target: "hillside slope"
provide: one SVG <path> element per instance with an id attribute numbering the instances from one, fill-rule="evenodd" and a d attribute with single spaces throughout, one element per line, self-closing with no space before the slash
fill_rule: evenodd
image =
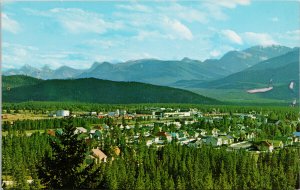
<path id="1" fill-rule="evenodd" d="M 225 89 L 244 89 L 264 86 L 269 84 L 267 83 L 272 79 L 274 85 L 288 84 L 291 80 L 298 81 L 299 79 L 299 49 L 295 49 L 295 50 L 288 53 L 284 55 L 269 59 L 258 64 L 245 70 L 228 76 L 224 78 L 209 82 L 194 84 L 190 87 L 210 88 Z"/>
<path id="2" fill-rule="evenodd" d="M 44 101 L 66 101 L 70 102 L 74 101 L 81 102 L 106 103 L 190 103 L 213 104 L 219 103 L 218 101 L 184 90 L 167 87 L 153 85 L 135 82 L 117 82 L 92 78 L 85 78 L 87 79 L 64 80 L 46 80 L 34 85 L 17 87 L 9 90 L 3 90 L 3 102 Z"/>
<path id="3" fill-rule="evenodd" d="M 262 61 L 275 57 L 285 54 L 291 51 L 292 51 L 292 49 L 288 47 L 277 45 L 273 45 L 271 46 L 254 46 L 241 51 L 230 51 L 227 53 L 220 59 L 215 63 L 212 63 L 212 65 L 224 68 L 227 72 L 228 74 L 232 74 L 243 70 L 251 67 Z"/>
<path id="4" fill-rule="evenodd" d="M 6 89 L 5 90 L 14 88 L 22 86 L 30 85 L 34 85 L 39 83 L 39 82 L 43 81 L 43 80 L 35 78 L 29 76 L 21 75 L 15 75 L 11 76 L 2 76 L 2 89 Z"/>
<path id="5" fill-rule="evenodd" d="M 215 96 L 210 93 L 206 93 L 206 91 L 210 91 L 214 93 L 218 93 L 227 99 L 232 99 L 230 98 L 245 100 L 251 99 L 254 101 L 258 99 L 281 100 L 286 102 L 290 102 L 294 99 L 299 99 L 299 48 L 295 48 L 294 50 L 284 55 L 273 58 L 267 60 L 257 64 L 250 68 L 245 70 L 214 81 L 209 82 L 195 83 L 184 86 L 184 88 L 189 90 L 196 91 L 211 97 L 218 98 L 220 97 Z M 273 90 L 263 93 L 251 94 L 247 94 L 247 90 L 257 88 L 264 88 L 269 86 L 270 81 L 272 81 L 270 85 L 273 85 Z M 295 86 L 293 90 L 289 89 L 289 84 L 293 81 L 295 82 Z"/>

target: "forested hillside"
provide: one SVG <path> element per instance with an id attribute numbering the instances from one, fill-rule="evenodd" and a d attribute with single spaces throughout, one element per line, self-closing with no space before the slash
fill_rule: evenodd
<path id="1" fill-rule="evenodd" d="M 21 75 L 13 75 L 11 76 L 2 76 L 2 88 L 4 91 L 8 91 L 13 88 L 23 86 L 29 85 L 33 85 L 37 84 L 43 80 L 35 78 L 29 76 Z"/>
<path id="2" fill-rule="evenodd" d="M 6 102 L 40 101 L 63 101 L 103 103 L 191 103 L 214 104 L 218 103 L 218 101 L 184 90 L 173 88 L 134 82 L 117 82 L 91 78 L 85 78 L 87 79 L 65 80 L 46 80 L 30 86 L 22 86 L 3 91 L 3 101 Z"/>

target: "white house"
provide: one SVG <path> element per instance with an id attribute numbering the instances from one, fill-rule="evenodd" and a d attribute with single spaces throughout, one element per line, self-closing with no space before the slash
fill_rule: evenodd
<path id="1" fill-rule="evenodd" d="M 76 127 L 76 130 L 74 132 L 75 134 L 82 133 L 86 133 L 87 131 L 88 130 L 82 127 Z"/>
<path id="2" fill-rule="evenodd" d="M 218 136 L 218 134 L 220 130 L 215 128 L 213 128 L 212 131 L 212 135 L 214 136 Z"/>
<path id="3" fill-rule="evenodd" d="M 96 162 L 97 163 L 106 162 L 107 158 L 107 154 L 106 156 L 100 149 L 96 148 L 97 149 L 92 149 L 91 154 L 92 152 L 92 158 L 95 158 Z"/>
<path id="4" fill-rule="evenodd" d="M 191 121 L 184 121 L 185 126 L 186 125 L 195 123 L 195 121 L 193 120 Z"/>
<path id="5" fill-rule="evenodd" d="M 300 132 L 293 132 L 294 143 L 295 142 L 296 142 L 300 141 Z"/>
<path id="6" fill-rule="evenodd" d="M 153 144 L 153 140 L 151 139 L 150 139 L 146 141 L 146 145 L 149 146 Z"/>
<path id="7" fill-rule="evenodd" d="M 66 117 L 70 116 L 70 111 L 68 110 L 60 110 L 56 111 L 56 116 L 61 117 Z"/>
<path id="8" fill-rule="evenodd" d="M 209 137 L 205 139 L 207 140 L 204 142 L 208 145 L 217 146 L 221 146 L 222 144 L 222 138 L 213 137 Z"/>
<path id="9" fill-rule="evenodd" d="M 132 128 L 134 128 L 134 126 L 125 125 L 127 126 L 124 127 L 128 130 Z"/>
<path id="10" fill-rule="evenodd" d="M 108 112 L 107 116 L 108 115 L 109 117 L 113 117 L 117 114 L 114 112 Z"/>
<path id="11" fill-rule="evenodd" d="M 190 117 L 191 116 L 191 112 L 179 112 L 179 115 L 177 116 L 182 117 Z"/>
<path id="12" fill-rule="evenodd" d="M 200 129 L 200 133 L 203 137 L 204 136 L 207 134 L 207 131 L 204 129 Z"/>
<path id="13" fill-rule="evenodd" d="M 97 114 L 98 113 L 93 111 L 91 112 L 90 113 L 91 116 L 96 116 Z"/>

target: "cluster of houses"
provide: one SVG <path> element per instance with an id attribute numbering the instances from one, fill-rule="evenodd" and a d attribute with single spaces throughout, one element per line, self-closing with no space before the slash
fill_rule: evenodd
<path id="1" fill-rule="evenodd" d="M 98 112 L 92 111 L 85 114 L 83 115 L 87 116 L 91 116 L 101 118 L 109 117 L 111 118 L 115 118 L 124 117 L 124 118 L 129 120 L 134 118 L 141 117 L 154 119 L 163 118 L 181 118 L 194 116 L 196 115 L 200 117 L 203 115 L 200 111 L 199 113 L 197 109 L 188 109 L 182 110 L 184 109 L 158 108 L 153 109 L 149 113 L 143 114 L 129 113 L 125 110 L 121 110 L 117 109 L 116 111 L 112 111 L 104 113 L 105 112 Z M 71 115 L 69 110 L 58 110 L 49 114 L 49 117 L 67 117 L 71 116 Z M 72 116 L 76 116 L 77 115 L 72 115 Z"/>
<path id="2" fill-rule="evenodd" d="M 108 156 L 98 147 L 94 147 L 96 148 L 91 149 L 90 154 L 87 155 L 86 160 L 87 163 L 92 163 L 92 161 L 95 161 L 95 163 L 107 162 L 107 160 Z M 81 127 L 77 127 L 74 133 L 77 134 L 81 135 L 82 134 L 81 138 L 83 138 L 87 140 L 90 138 L 98 138 L 98 140 L 101 136 L 101 134 L 100 130 L 91 130 L 89 131 L 85 128 Z M 53 130 L 48 130 L 48 135 L 53 136 L 60 135 L 64 132 L 63 131 L 62 129 L 56 129 L 55 131 Z M 115 151 L 116 155 L 119 155 L 120 153 L 120 149 L 117 147 L 115 147 Z"/>
<path id="3" fill-rule="evenodd" d="M 215 128 L 211 130 L 199 129 L 192 130 L 190 129 L 182 130 L 182 125 L 188 125 L 197 122 L 197 119 L 192 116 L 203 117 L 208 122 L 212 123 L 217 122 L 222 119 L 224 115 L 228 115 L 228 113 L 215 113 L 217 112 L 203 114 L 196 109 L 188 109 L 184 110 L 167 108 L 157 108 L 150 110 L 153 114 L 129 114 L 124 110 L 117 109 L 115 112 L 100 113 L 94 112 L 89 113 L 90 116 L 95 116 L 99 118 L 106 117 L 130 117 L 134 118 L 142 115 L 156 119 L 160 117 L 163 118 L 174 118 L 160 122 L 159 131 L 154 132 L 153 129 L 156 123 L 152 122 L 138 127 L 144 129 L 126 137 L 126 143 L 130 144 L 133 143 L 140 143 L 142 139 L 148 146 L 164 146 L 164 144 L 174 141 L 182 145 L 186 145 L 196 147 L 207 145 L 215 147 L 226 146 L 230 149 L 234 149 L 245 148 L 249 150 L 262 151 L 272 151 L 277 148 L 281 148 L 285 146 L 300 145 L 300 132 L 294 132 L 292 136 L 283 138 L 279 140 L 270 139 L 266 139 L 258 141 L 256 134 L 259 134 L 259 129 L 250 129 L 241 124 L 237 124 L 238 130 L 230 131 L 230 127 L 226 132 Z M 87 137 L 92 138 L 100 138 L 103 130 L 109 131 L 113 129 L 113 128 L 104 124 L 101 128 L 97 129 L 88 130 L 82 127 L 78 127 L 75 132 L 76 133 L 88 134 Z M 240 119 L 241 121 L 247 118 L 254 120 L 258 120 L 259 115 L 254 113 L 242 114 L 235 113 L 234 116 Z M 70 115 L 69 110 L 58 110 L 55 115 L 66 117 Z M 124 131 L 134 129 L 134 126 L 119 124 L 117 127 Z M 171 125 L 175 126 L 175 130 L 168 130 L 161 126 L 169 126 Z M 176 118 L 183 118 L 180 123 Z M 260 119 L 260 122 L 266 123 L 267 121 Z M 276 122 L 275 125 L 279 125 Z"/>
<path id="4" fill-rule="evenodd" d="M 204 130 L 206 129 L 201 129 L 194 131 L 167 132 L 161 131 L 160 132 L 156 134 L 151 138 L 147 140 L 147 145 L 149 146 L 153 144 L 163 144 L 167 142 L 172 142 L 170 141 L 174 140 L 182 145 L 197 146 L 206 145 L 210 145 L 216 147 L 224 145 L 230 145 L 239 140 L 239 136 L 235 135 L 236 134 L 230 133 L 228 134 L 224 132 L 219 132 L 221 131 L 215 128 L 210 131 Z M 246 140 L 252 140 L 254 137 L 254 133 L 248 134 L 246 134 Z"/>
<path id="5" fill-rule="evenodd" d="M 294 144 L 300 144 L 300 132 L 294 132 L 292 137 L 289 137 L 284 140 L 277 140 L 269 139 L 258 141 L 255 140 L 256 136 L 256 132 L 248 132 L 245 130 L 241 130 L 239 133 L 235 132 L 223 132 L 218 129 L 214 128 L 212 130 L 208 131 L 204 129 L 198 129 L 194 131 L 189 130 L 185 131 L 184 130 L 180 130 L 182 123 L 173 121 L 172 122 L 168 121 L 169 122 L 159 123 L 167 126 L 174 125 L 178 132 L 163 131 L 163 127 L 159 127 L 159 131 L 155 132 L 153 130 L 155 124 L 154 123 L 142 125 L 138 127 L 144 129 L 139 132 L 131 135 L 133 136 L 126 136 L 126 143 L 129 145 L 135 143 L 139 143 L 142 141 L 148 146 L 155 146 L 159 147 L 163 146 L 168 143 L 174 141 L 180 144 L 195 147 L 200 147 L 204 145 L 208 145 L 214 147 L 227 146 L 229 150 L 244 148 L 248 150 L 261 151 L 267 151 L 271 152 L 275 149 L 279 148 L 283 148 L 285 146 L 290 146 Z M 85 138 L 92 138 L 101 139 L 105 138 L 103 131 L 108 132 L 114 128 L 108 126 L 104 124 L 101 128 L 97 129 L 88 130 L 82 127 L 77 127 L 75 131 L 76 134 L 85 134 Z M 92 150 L 96 152 L 94 152 L 91 158 L 95 157 L 101 161 L 106 161 L 107 157 L 103 152 L 100 154 L 100 150 Z M 124 126 L 121 124 L 116 126 L 124 132 L 135 128 L 135 126 L 128 125 Z M 186 121 L 186 123 L 191 123 L 195 121 Z M 98 157 L 94 155 L 100 155 L 102 155 Z"/>
<path id="6" fill-rule="evenodd" d="M 161 146 L 174 140 L 178 143 L 182 145 L 186 145 L 196 147 L 200 147 L 204 145 L 209 145 L 214 147 L 227 146 L 229 150 L 244 148 L 248 150 L 261 151 L 267 151 L 271 152 L 275 149 L 279 148 L 283 148 L 285 146 L 290 146 L 294 144 L 300 144 L 300 132 L 294 132 L 292 137 L 288 137 L 284 140 L 276 140 L 270 139 L 257 141 L 255 140 L 256 136 L 254 132 L 243 132 L 243 140 L 241 140 L 240 134 L 222 132 L 214 127 L 208 134 L 208 130 L 201 129 L 198 131 L 194 131 L 193 133 L 185 131 L 175 132 L 169 132 L 161 131 L 153 135 L 148 132 L 145 133 L 146 139 L 146 145 L 149 146 L 154 145 Z"/>

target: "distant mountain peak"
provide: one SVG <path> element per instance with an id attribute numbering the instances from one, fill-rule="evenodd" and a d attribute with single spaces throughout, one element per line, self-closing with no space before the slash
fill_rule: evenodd
<path id="1" fill-rule="evenodd" d="M 37 69 L 28 64 L 26 64 L 22 66 L 21 69 Z"/>
<path id="2" fill-rule="evenodd" d="M 253 46 L 242 51 L 257 50 L 272 50 L 270 49 L 276 50 L 280 50 L 280 49 L 284 50 L 288 49 L 286 50 L 291 50 L 291 48 L 285 46 L 273 44 L 271 45 L 259 45 Z"/>
<path id="3" fill-rule="evenodd" d="M 94 62 L 90 68 L 87 70 L 92 70 L 97 67 L 97 66 L 101 64 L 100 62 Z"/>
<path id="4" fill-rule="evenodd" d="M 193 61 L 193 60 L 187 57 L 185 57 L 180 61 L 188 62 Z"/>
<path id="5" fill-rule="evenodd" d="M 66 65 L 62 66 L 55 70 L 58 71 L 70 70 L 74 71 L 72 70 L 78 70 L 68 66 L 64 66 Z"/>
<path id="6" fill-rule="evenodd" d="M 58 68 L 59 69 L 65 69 L 68 68 L 66 69 L 70 68 L 71 68 L 71 67 L 64 65 Z"/>
<path id="7" fill-rule="evenodd" d="M 49 65 L 45 65 L 40 69 L 43 71 L 48 72 L 52 72 L 53 71 L 50 67 Z"/>
<path id="8" fill-rule="evenodd" d="M 45 69 L 43 68 L 47 69 L 50 69 L 50 66 L 47 64 L 46 64 L 41 68 Z"/>
<path id="9" fill-rule="evenodd" d="M 129 60 L 123 63 L 138 63 L 150 61 L 157 61 L 160 59 L 150 58 L 147 58 L 143 59 L 135 59 Z"/>
<path id="10" fill-rule="evenodd" d="M 102 65 L 113 65 L 109 62 L 105 61 L 100 64 Z"/>

